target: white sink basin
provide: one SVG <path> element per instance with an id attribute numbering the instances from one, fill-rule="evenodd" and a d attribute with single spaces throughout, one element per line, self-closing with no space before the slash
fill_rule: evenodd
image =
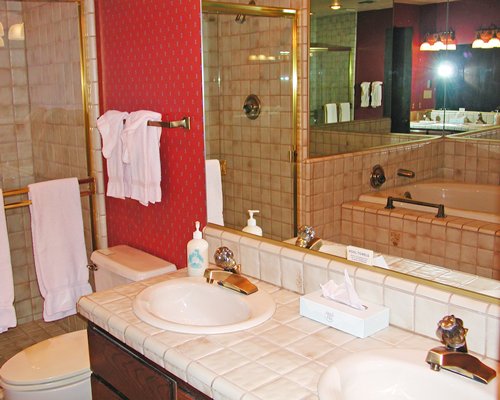
<path id="1" fill-rule="evenodd" d="M 461 400 L 497 400 L 498 377 L 486 385 L 444 370 L 438 372 L 432 371 L 425 360 L 426 352 L 421 350 L 389 349 L 358 352 L 344 357 L 326 369 L 320 378 L 318 385 L 319 400 L 402 400 L 442 400 L 446 399 Z"/>
<path id="2" fill-rule="evenodd" d="M 204 278 L 191 278 L 174 279 L 156 284 L 147 288 L 138 294 L 133 304 L 133 309 L 136 315 L 143 321 L 156 327 L 177 332 L 197 334 L 213 334 L 233 332 L 253 327 L 267 320 L 274 314 L 275 304 L 272 298 L 267 292 L 260 290 L 250 295 L 245 295 L 215 284 L 208 284 Z"/>

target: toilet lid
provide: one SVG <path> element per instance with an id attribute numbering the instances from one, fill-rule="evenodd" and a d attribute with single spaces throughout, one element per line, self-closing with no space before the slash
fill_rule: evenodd
<path id="1" fill-rule="evenodd" d="M 0 378 L 2 382 L 12 385 L 32 385 L 68 379 L 83 374 L 89 374 L 90 368 L 87 335 L 86 330 L 81 330 L 51 338 L 36 344 L 18 353 L 6 362 L 0 369 Z"/>

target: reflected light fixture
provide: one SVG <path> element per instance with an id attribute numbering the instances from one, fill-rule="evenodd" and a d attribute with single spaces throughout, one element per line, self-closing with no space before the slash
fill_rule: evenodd
<path id="1" fill-rule="evenodd" d="M 446 32 L 430 33 L 426 33 L 424 42 L 420 45 L 420 51 L 431 51 L 452 50 L 456 50 L 455 32 L 452 30 Z"/>
<path id="2" fill-rule="evenodd" d="M 341 0 L 332 0 L 332 2 L 330 6 L 331 9 L 334 10 L 338 10 L 342 7 L 340 1 Z"/>
<path id="3" fill-rule="evenodd" d="M 3 38 L 4 34 L 4 30 L 3 25 L 0 21 L 0 47 L 4 47 L 5 46 Z"/>
<path id="4" fill-rule="evenodd" d="M 444 62 L 440 64 L 437 69 L 437 72 L 440 77 L 447 78 L 452 77 L 454 74 L 454 68 L 452 64 L 448 62 Z"/>
<path id="5" fill-rule="evenodd" d="M 25 39 L 24 28 L 24 23 L 20 23 L 14 24 L 10 26 L 8 33 L 8 39 L 11 40 L 16 40 L 20 41 Z"/>
<path id="6" fill-rule="evenodd" d="M 476 37 L 472 44 L 472 48 L 487 49 L 496 48 L 500 48 L 500 30 L 497 26 L 492 24 L 487 28 L 481 28 L 476 31 Z"/>

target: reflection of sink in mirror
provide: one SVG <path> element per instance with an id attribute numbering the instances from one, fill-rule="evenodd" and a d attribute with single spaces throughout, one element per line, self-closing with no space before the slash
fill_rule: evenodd
<path id="1" fill-rule="evenodd" d="M 432 371 L 426 361 L 426 354 L 425 350 L 399 349 L 382 349 L 354 353 L 340 359 L 325 370 L 318 384 L 318 394 L 320 400 L 390 400 L 394 399 L 417 400 L 442 400 L 446 399 L 463 400 L 479 399 L 484 400 L 493 400 L 498 398 L 498 384 L 496 379 L 486 385 L 448 371 L 442 370 L 438 372 Z"/>
<path id="2" fill-rule="evenodd" d="M 146 288 L 135 298 L 133 306 L 134 312 L 142 321 L 162 329 L 178 332 L 198 334 L 212 334 L 232 332 L 250 328 L 264 322 L 272 316 L 275 310 L 275 303 L 267 292 L 260 290 L 250 295 L 244 295 L 214 284 L 207 284 L 205 278 L 182 278 L 165 281 Z"/>

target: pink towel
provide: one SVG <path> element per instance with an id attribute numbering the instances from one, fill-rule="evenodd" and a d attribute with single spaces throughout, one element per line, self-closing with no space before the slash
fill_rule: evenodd
<path id="1" fill-rule="evenodd" d="M 34 259 L 38 282 L 41 294 L 44 299 L 43 317 L 45 321 L 53 321 L 76 313 L 76 303 L 81 296 L 91 293 L 91 288 L 88 282 L 87 257 L 85 245 L 79 185 L 76 178 L 68 178 L 37 183 L 28 185 L 29 191 L 29 197 L 32 202 L 30 206 Z"/>
<path id="2" fill-rule="evenodd" d="M 130 197 L 138 201 L 142 204 L 146 206 L 150 203 L 160 202 L 162 195 L 160 184 L 161 180 L 160 144 L 161 128 L 148 126 L 147 121 L 161 121 L 161 114 L 152 111 L 142 110 L 130 113 L 128 118 L 122 135 L 124 148 L 123 153 L 123 161 L 129 167 L 131 183 L 131 190 Z"/>
<path id="3" fill-rule="evenodd" d="M 17 323 L 15 311 L 13 306 L 14 296 L 13 278 L 9 244 L 5 215 L 3 196 L 2 190 L 0 188 L 0 333 L 5 331 L 11 327 L 15 327 Z"/>

